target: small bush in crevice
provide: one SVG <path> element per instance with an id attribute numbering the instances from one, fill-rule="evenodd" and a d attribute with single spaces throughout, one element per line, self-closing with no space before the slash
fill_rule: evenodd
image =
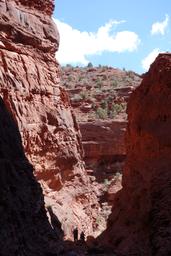
<path id="1" fill-rule="evenodd" d="M 97 118 L 102 119 L 106 119 L 108 117 L 108 113 L 107 109 L 102 109 L 104 108 L 100 107 L 98 109 L 97 107 L 96 114 Z"/>

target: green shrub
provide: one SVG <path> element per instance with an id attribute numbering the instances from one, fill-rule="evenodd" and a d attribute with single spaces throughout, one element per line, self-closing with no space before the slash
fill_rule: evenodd
<path id="1" fill-rule="evenodd" d="M 104 109 L 100 107 L 98 109 L 97 107 L 96 114 L 97 118 L 102 119 L 106 119 L 108 117 L 108 113 L 107 109 Z"/>
<path id="2" fill-rule="evenodd" d="M 103 100 L 100 105 L 101 105 L 101 108 L 106 109 L 107 109 L 108 105 L 107 100 Z"/>
<path id="3" fill-rule="evenodd" d="M 111 110 L 109 116 L 110 114 L 110 118 L 115 118 L 116 116 L 117 115 L 126 110 L 126 103 L 120 103 L 122 104 L 114 103 L 112 106 Z"/>
<path id="4" fill-rule="evenodd" d="M 128 77 L 133 79 L 134 77 L 134 72 L 132 71 L 127 71 L 126 73 Z"/>
<path id="5" fill-rule="evenodd" d="M 86 100 L 89 96 L 87 91 L 82 91 L 80 94 L 81 99 Z"/>
<path id="6" fill-rule="evenodd" d="M 82 81 L 83 79 L 82 75 L 81 77 L 80 75 L 78 78 L 78 81 Z"/>
<path id="7" fill-rule="evenodd" d="M 93 66 L 93 65 L 90 61 L 87 66 L 88 68 L 92 68 Z"/>
<path id="8" fill-rule="evenodd" d="M 66 64 L 66 67 L 71 68 L 72 68 L 72 65 L 70 64 Z"/>
<path id="9" fill-rule="evenodd" d="M 113 80 L 111 84 L 112 87 L 116 88 L 118 86 L 118 82 L 115 80 Z"/>
<path id="10" fill-rule="evenodd" d="M 72 81 L 72 77 L 70 76 L 68 76 L 67 80 L 70 81 Z"/>
<path id="11" fill-rule="evenodd" d="M 100 81 L 97 83 L 97 87 L 100 88 L 101 88 L 103 84 L 102 81 Z"/>
<path id="12" fill-rule="evenodd" d="M 121 112 L 123 109 L 122 104 L 119 104 L 117 103 L 112 105 L 112 110 L 116 112 L 117 114 Z"/>
<path id="13" fill-rule="evenodd" d="M 106 186 L 110 185 L 110 181 L 108 179 L 104 179 L 104 185 Z"/>

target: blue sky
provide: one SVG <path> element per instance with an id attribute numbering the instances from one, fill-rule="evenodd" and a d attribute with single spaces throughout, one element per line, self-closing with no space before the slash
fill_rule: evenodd
<path id="1" fill-rule="evenodd" d="M 139 73 L 142 73 L 148 70 L 150 64 L 160 52 L 171 51 L 171 0 L 145 0 L 141 1 L 133 0 L 88 0 L 84 1 L 78 0 L 55 0 L 55 6 L 54 19 L 57 24 L 60 34 L 60 47 L 56 57 L 62 65 L 69 64 L 84 66 L 91 61 L 95 66 L 101 64 L 121 68 L 125 68 L 128 70 L 133 70 Z"/>

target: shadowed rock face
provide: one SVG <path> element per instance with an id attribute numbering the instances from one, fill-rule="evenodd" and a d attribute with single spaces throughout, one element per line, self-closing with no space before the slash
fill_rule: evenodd
<path id="1" fill-rule="evenodd" d="M 59 85 L 59 66 L 55 58 L 55 53 L 58 48 L 59 42 L 59 37 L 58 32 L 50 16 L 53 9 L 53 1 L 47 0 L 41 1 L 11 0 L 1 1 L 0 0 L 0 93 L 8 109 L 12 114 L 20 130 L 25 152 L 35 169 L 35 174 L 37 178 L 41 183 L 44 191 L 46 203 L 53 206 L 53 212 L 59 216 L 59 220 L 63 223 L 65 222 L 68 230 L 66 233 L 72 233 L 71 228 L 76 225 L 83 229 L 87 229 L 89 234 L 92 230 L 92 226 L 93 218 L 91 209 L 91 205 L 96 205 L 96 199 L 91 192 L 91 188 L 83 166 L 82 157 L 82 151 L 79 130 L 70 106 L 67 94 Z M 70 204 L 69 213 L 65 210 Z"/>
<path id="2" fill-rule="evenodd" d="M 57 239 L 48 221 L 44 205 L 43 195 L 40 186 L 35 179 L 33 175 L 33 169 L 24 154 L 21 142 L 21 138 L 16 124 L 7 110 L 1 97 L 0 99 L 0 196 L 0 227 L 1 225 L 0 234 L 0 255 L 4 256 L 11 255 L 9 256 L 24 255 L 30 256 L 41 255 L 56 255 L 59 248 Z"/>
<path id="3" fill-rule="evenodd" d="M 110 217 L 107 230 L 102 237 L 106 239 L 108 245 L 112 246 L 115 250 L 123 255 L 152 256 L 164 256 L 171 255 L 171 168 L 171 98 L 171 54 L 160 54 L 152 65 L 149 71 L 145 76 L 142 83 L 131 96 L 128 107 L 128 117 L 129 121 L 127 131 L 127 160 L 123 177 L 123 189 L 117 194 L 116 199 L 113 205 L 113 211 Z"/>

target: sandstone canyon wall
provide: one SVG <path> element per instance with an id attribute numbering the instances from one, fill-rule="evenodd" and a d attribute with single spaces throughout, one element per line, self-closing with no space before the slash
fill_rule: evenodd
<path id="1" fill-rule="evenodd" d="M 127 122 L 126 120 L 97 120 L 92 122 L 83 122 L 79 123 L 80 129 L 82 136 L 82 143 L 84 151 L 84 159 L 86 166 L 87 171 L 92 177 L 93 185 L 97 187 L 99 186 L 100 192 L 98 196 L 101 202 L 106 203 L 111 205 L 115 194 L 121 187 L 121 182 L 122 174 L 124 163 L 126 157 L 125 144 L 125 133 Z"/>
<path id="2" fill-rule="evenodd" d="M 127 122 L 124 120 L 109 120 L 103 121 L 101 120 L 97 121 L 90 122 L 83 122 L 79 123 L 80 129 L 82 136 L 82 142 L 84 150 L 84 159 L 88 168 L 92 168 L 98 171 L 99 169 L 99 177 L 100 175 L 100 169 L 113 173 L 117 172 L 117 168 L 113 165 L 118 161 L 122 162 L 125 158 L 126 154 L 125 147 L 125 143 L 124 136 Z"/>
<path id="3" fill-rule="evenodd" d="M 170 198 L 171 194 L 171 109 L 171 54 L 160 54 L 152 65 L 148 73 L 145 75 L 142 83 L 131 96 L 128 106 L 128 117 L 129 121 L 127 131 L 127 159 L 123 177 L 123 189 L 117 193 L 113 207 L 112 213 L 109 219 L 107 231 L 102 235 L 103 241 L 106 237 L 107 244 L 113 247 L 113 249 L 125 256 L 131 255 L 144 256 L 167 256 L 171 255 L 171 202 Z"/>
<path id="4" fill-rule="evenodd" d="M 59 237 L 57 237 L 48 220 L 45 209 L 43 196 L 41 187 L 40 186 L 33 175 L 33 168 L 25 156 L 21 141 L 21 137 L 18 128 L 11 115 L 7 110 L 1 96 L 0 99 L 0 228 L 0 255 L 5 256 L 27 255 L 28 256 L 48 256 L 58 255 L 61 247 L 59 241 Z"/>
<path id="5" fill-rule="evenodd" d="M 59 66 L 55 58 L 55 53 L 58 48 L 59 42 L 59 37 L 58 32 L 51 18 L 54 6 L 53 1 L 51 0 L 30 1 L 26 0 L 0 0 L 0 65 L 0 93 L 8 109 L 12 114 L 20 130 L 25 151 L 27 156 L 35 168 L 35 174 L 42 185 L 44 192 L 47 206 L 52 206 L 54 212 L 64 224 L 63 228 L 67 235 L 71 234 L 71 230 L 75 224 L 82 230 L 87 230 L 87 234 L 92 233 L 92 224 L 96 217 L 92 214 L 91 204 L 95 210 L 95 213 L 97 208 L 95 195 L 91 192 L 91 187 L 88 179 L 85 173 L 81 157 L 82 153 L 79 130 L 69 104 L 68 97 L 64 90 L 59 85 Z"/>
<path id="6" fill-rule="evenodd" d="M 61 187 L 64 176 L 68 177 L 71 175 L 65 175 L 80 159 L 80 149 L 77 141 L 78 131 L 71 112 L 66 94 L 59 87 L 59 69 L 54 57 L 59 41 L 58 33 L 49 15 L 49 10 L 46 5 L 51 2 L 49 0 L 46 4 L 39 4 L 43 9 L 39 11 L 39 5 L 37 7 L 34 1 L 20 1 L 24 5 L 17 4 L 12 1 L 1 1 L 1 25 L 4 29 L 1 32 L 1 93 L 9 109 L 14 115 L 22 135 L 25 151 L 35 166 L 36 170 L 36 175 L 40 177 L 44 176 L 49 177 L 49 185 L 58 189 Z M 54 171 L 56 175 L 56 179 L 50 181 L 51 175 Z M 68 142 L 69 146 L 67 148 L 65 142 Z M 65 169 L 61 173 L 59 169 Z"/>

